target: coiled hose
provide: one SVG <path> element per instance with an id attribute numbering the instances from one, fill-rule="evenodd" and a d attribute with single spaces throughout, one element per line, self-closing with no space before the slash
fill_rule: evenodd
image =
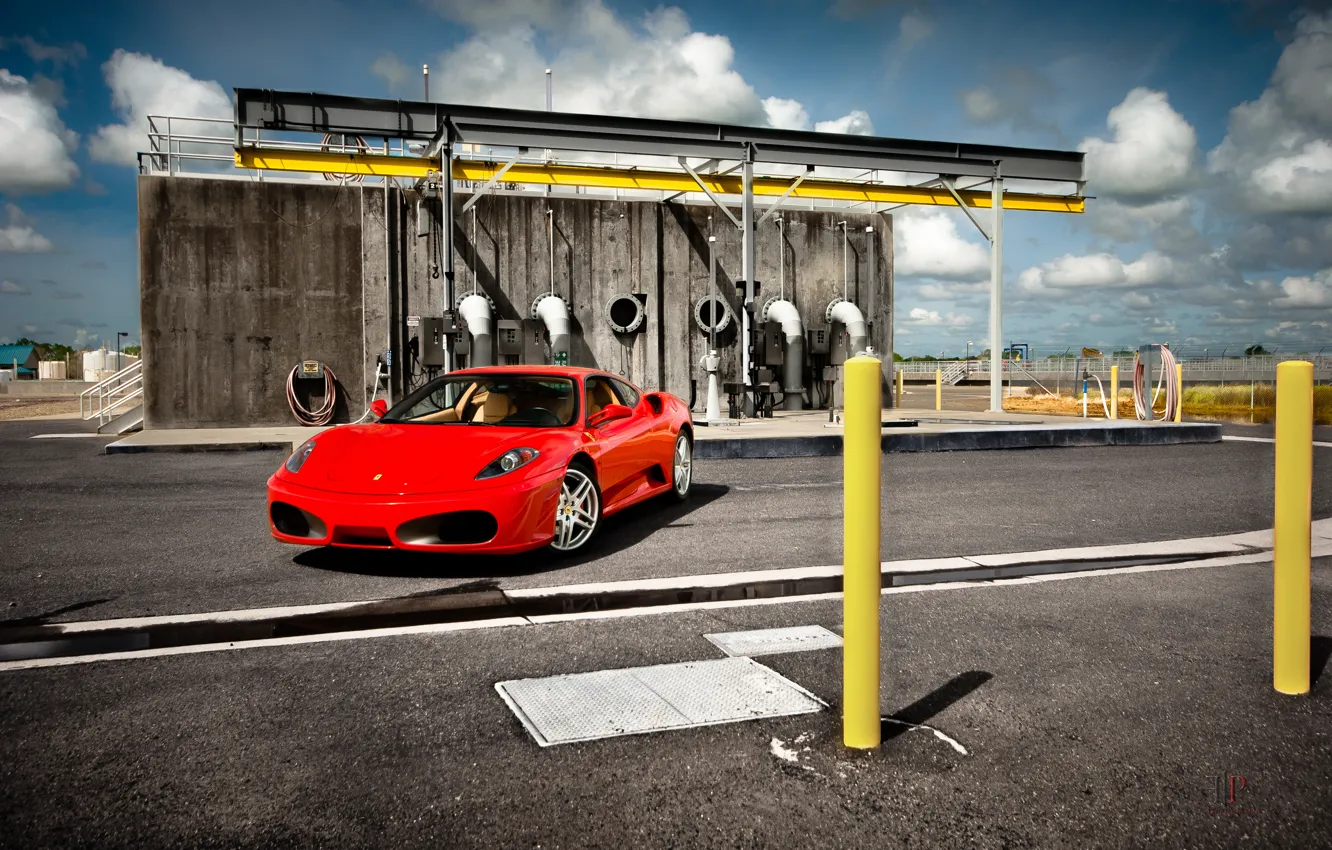
<path id="1" fill-rule="evenodd" d="M 337 401 L 337 390 L 336 377 L 328 367 L 324 365 L 324 401 L 316 410 L 310 411 L 303 406 L 295 394 L 295 384 L 296 376 L 300 368 L 300 363 L 289 373 L 287 381 L 287 398 L 292 411 L 299 423 L 308 426 L 325 426 L 333 419 Z"/>
<path id="2" fill-rule="evenodd" d="M 1150 376 L 1146 376 L 1140 354 L 1135 355 L 1134 376 L 1134 398 L 1136 419 L 1147 420 L 1164 386 L 1166 399 L 1165 410 L 1162 417 L 1164 421 L 1174 420 L 1175 413 L 1182 401 L 1182 389 L 1176 375 L 1176 360 L 1168 347 L 1157 344 L 1152 345 L 1160 351 L 1161 365 L 1161 374 L 1150 400 L 1145 396 L 1150 385 Z"/>

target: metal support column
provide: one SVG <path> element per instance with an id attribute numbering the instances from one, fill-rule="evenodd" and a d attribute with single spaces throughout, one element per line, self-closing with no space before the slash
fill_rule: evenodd
<path id="1" fill-rule="evenodd" d="M 441 202 L 442 206 L 441 223 L 441 239 L 440 243 L 442 252 L 444 285 L 444 311 L 449 312 L 454 310 L 454 293 L 455 272 L 453 248 L 454 206 L 454 181 L 452 177 L 453 155 L 452 127 L 445 127 L 444 132 L 444 142 L 441 152 Z M 450 373 L 456 369 L 454 339 L 450 333 L 444 336 L 445 356 L 444 373 Z"/>
<path id="2" fill-rule="evenodd" d="M 1002 296 L 1003 263 L 1002 258 L 1003 210 L 1003 181 L 996 166 L 996 175 L 992 185 L 992 198 L 993 222 L 990 235 L 991 247 L 991 285 L 990 342 L 991 361 L 990 368 L 990 412 L 1002 412 L 1002 351 L 1003 347 Z"/>
<path id="3" fill-rule="evenodd" d="M 753 178 L 752 149 L 746 147 L 742 175 L 742 274 L 745 288 L 742 309 L 742 383 L 747 387 L 751 381 L 751 360 L 753 355 L 752 320 L 750 306 L 754 299 L 755 245 L 754 215 L 752 186 Z M 744 405 L 746 415 L 754 415 L 755 398 L 753 392 L 746 391 Z"/>

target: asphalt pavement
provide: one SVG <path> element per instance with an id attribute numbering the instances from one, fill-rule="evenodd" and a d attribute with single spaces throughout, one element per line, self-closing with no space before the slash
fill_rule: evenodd
<path id="1" fill-rule="evenodd" d="M 956 741 L 965 754 L 926 730 L 888 722 L 880 751 L 854 754 L 840 747 L 841 652 L 832 649 L 757 658 L 830 704 L 815 714 L 539 748 L 493 689 L 500 680 L 720 657 L 703 633 L 813 623 L 841 632 L 840 603 L 806 602 L 335 643 L 252 649 L 17 672 L 0 676 L 0 847 L 544 847 L 1105 847 L 1328 847 L 1327 789 L 1332 786 L 1331 559 L 1321 559 L 1313 573 L 1314 663 L 1321 674 L 1309 696 L 1282 696 L 1270 687 L 1271 565 L 1256 564 L 894 594 L 882 597 L 883 713 L 900 722 L 928 725 Z M 1238 787 L 1233 803 L 1217 789 Z"/>
<path id="2" fill-rule="evenodd" d="M 103 456 L 99 451 L 108 438 L 30 439 L 32 435 L 87 430 L 81 421 L 0 422 L 0 475 L 6 497 L 0 501 L 0 621 L 37 623 L 348 601 L 408 595 L 478 581 L 511 588 L 841 563 L 841 458 L 698 462 L 695 493 L 689 504 L 648 503 L 609 520 L 590 550 L 575 557 L 455 557 L 313 550 L 276 543 L 266 531 L 264 482 L 282 459 L 274 452 Z M 1261 529 L 1271 526 L 1272 446 L 1261 442 L 1194 445 L 888 455 L 884 457 L 884 560 L 997 553 L 1070 546 L 1141 542 Z M 1332 516 L 1332 449 L 1315 451 L 1314 516 Z"/>

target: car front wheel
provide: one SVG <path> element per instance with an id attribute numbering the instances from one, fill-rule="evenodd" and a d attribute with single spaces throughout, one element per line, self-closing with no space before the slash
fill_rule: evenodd
<path id="1" fill-rule="evenodd" d="M 598 485 L 592 473 L 582 465 L 572 465 L 567 469 L 562 486 L 555 521 L 554 537 L 550 545 L 555 551 L 563 553 L 573 552 L 583 547 L 593 536 L 599 525 L 601 517 L 601 500 Z"/>

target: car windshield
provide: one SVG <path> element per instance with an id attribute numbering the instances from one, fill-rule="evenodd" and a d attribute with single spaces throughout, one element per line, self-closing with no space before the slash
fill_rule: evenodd
<path id="1" fill-rule="evenodd" d="M 380 420 L 418 424 L 535 427 L 565 427 L 574 423 L 577 412 L 577 396 L 573 379 L 555 376 L 498 374 L 488 375 L 445 376 L 412 393 L 388 411 Z"/>

